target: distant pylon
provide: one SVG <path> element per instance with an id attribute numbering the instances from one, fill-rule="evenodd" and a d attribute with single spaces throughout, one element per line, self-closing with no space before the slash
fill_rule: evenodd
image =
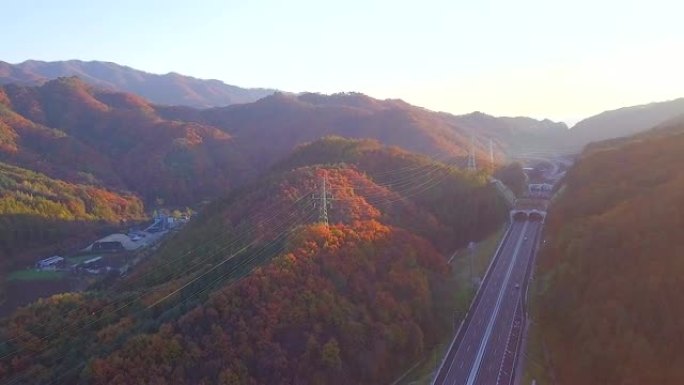
<path id="1" fill-rule="evenodd" d="M 470 147 L 470 149 L 468 154 L 467 165 L 467 169 L 470 171 L 477 171 L 477 168 L 475 155 L 475 151 L 474 136 L 471 136 Z"/>
<path id="2" fill-rule="evenodd" d="M 495 166 L 494 149 L 494 144 L 492 139 L 490 137 L 489 142 L 489 154 L 490 168 L 493 170 Z"/>

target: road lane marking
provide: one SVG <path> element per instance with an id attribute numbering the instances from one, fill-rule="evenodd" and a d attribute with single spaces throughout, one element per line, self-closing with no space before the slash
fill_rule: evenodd
<path id="1" fill-rule="evenodd" d="M 471 368 L 466 385 L 473 385 L 477 377 L 477 374 L 481 365 L 484 352 L 492 332 L 493 326 L 499 311 L 506 290 L 507 284 L 509 280 L 519 252 L 524 239 L 527 227 L 529 222 L 525 222 L 512 256 L 510 264 L 507 271 L 499 293 L 494 311 L 490 317 L 484 336 L 480 344 L 474 365 Z"/>
<path id="2" fill-rule="evenodd" d="M 497 261 L 493 271 L 491 272 L 492 276 L 482 288 L 482 301 L 486 301 L 484 299 L 492 286 L 492 282 L 499 281 L 494 279 L 497 273 L 498 266 L 503 266 L 504 261 L 499 262 Z M 449 363 L 445 377 L 444 382 L 449 380 L 456 358 L 463 344 L 459 344 L 456 348 L 456 352 L 453 358 Z M 512 235 L 501 244 L 500 249 L 499 248 L 492 258 L 502 258 L 502 254 L 507 250 L 507 242 L 514 239 Z M 472 319 L 466 326 L 464 333 L 464 338 L 468 333 L 472 324 Z M 473 318 L 482 305 L 477 305 L 476 307 L 472 308 Z M 509 227 L 508 231 L 513 234 L 515 230 L 515 223 Z M 457 336 L 455 336 L 450 349 L 452 349 Z M 431 384 L 435 385 L 436 383 L 437 375 Z M 522 231 L 518 233 L 518 240 L 523 232 Z M 479 319 L 477 324 L 481 324 L 482 319 Z"/>

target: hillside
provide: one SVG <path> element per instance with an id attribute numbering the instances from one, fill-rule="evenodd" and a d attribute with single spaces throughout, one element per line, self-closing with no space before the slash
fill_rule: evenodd
<path id="1" fill-rule="evenodd" d="M 117 226 L 128 221 L 138 221 L 144 218 L 143 204 L 138 198 L 127 193 L 107 190 L 96 186 L 70 183 L 53 179 L 38 173 L 5 164 L 0 161 L 0 303 L 5 299 L 5 272 L 22 268 L 33 263 L 38 255 L 48 255 L 80 246 L 106 227 Z"/>
<path id="2" fill-rule="evenodd" d="M 567 145 L 580 149 L 588 143 L 614 138 L 631 136 L 684 114 L 684 98 L 674 100 L 628 107 L 607 111 L 580 121 L 570 129 L 570 134 L 567 138 Z"/>
<path id="3" fill-rule="evenodd" d="M 311 196 L 319 196 L 324 176 L 333 204 L 328 213 L 332 222 L 350 223 L 361 220 L 375 220 L 403 228 L 430 240 L 437 249 L 446 253 L 473 240 L 478 240 L 496 230 L 505 216 L 505 209 L 494 188 L 488 185 L 482 175 L 468 175 L 454 168 L 396 148 L 389 148 L 369 140 L 360 141 L 335 137 L 323 139 L 298 148 L 291 156 L 274 166 L 271 172 L 255 184 L 249 184 L 214 202 L 181 234 L 166 244 L 160 251 L 161 256 L 141 269 L 145 277 L 145 285 L 163 283 L 182 272 L 181 277 L 191 274 L 186 265 L 197 262 L 182 257 L 187 251 L 200 247 L 209 254 L 235 238 L 242 238 L 242 244 L 231 244 L 231 250 L 255 240 L 272 240 L 286 221 L 299 220 L 310 222 L 319 216 Z M 284 207 L 295 211 L 286 215 L 277 211 Z M 135 274 L 126 286 L 139 284 Z M 214 239 L 221 239 L 221 244 L 216 244 Z M 223 253 L 219 252 L 214 258 L 220 258 Z"/>
<path id="4" fill-rule="evenodd" d="M 172 205 L 190 204 L 216 196 L 241 180 L 250 169 L 243 164 L 229 134 L 216 128 L 200 124 L 164 120 L 156 115 L 152 106 L 140 97 L 93 88 L 76 78 L 61 78 L 36 87 L 9 85 L 0 87 L 0 160 L 71 182 L 93 184 L 132 191 L 149 203 L 159 200 Z"/>
<path id="5" fill-rule="evenodd" d="M 0 325 L 0 336 L 9 343 L 0 346 L 0 378 L 20 384 L 46 380 L 68 383 L 123 384 L 132 375 L 151 383 L 179 382 L 192 383 L 210 382 L 267 384 L 282 383 L 340 384 L 389 382 L 451 330 L 453 311 L 439 311 L 454 302 L 455 291 L 448 289 L 449 271 L 445 257 L 472 239 L 481 239 L 501 226 L 507 215 L 501 201 L 483 175 L 472 175 L 402 150 L 380 146 L 377 142 L 330 138 L 301 147 L 263 176 L 207 206 L 202 213 L 122 281 L 97 292 L 56 296 L 20 310 Z M 332 197 L 328 227 L 319 224 L 321 180 Z"/>
<path id="6" fill-rule="evenodd" d="M 149 73 L 111 62 L 74 60 L 49 62 L 30 60 L 17 64 L 12 64 L 0 61 L 0 84 L 40 85 L 48 81 L 63 77 L 77 76 L 89 84 L 114 91 L 133 93 L 147 99 L 156 104 L 173 105 L 185 105 L 203 108 L 253 102 L 274 92 L 274 90 L 257 88 L 251 89 L 242 88 L 226 84 L 218 80 L 205 80 L 173 73 L 161 75 Z"/>
<path id="7" fill-rule="evenodd" d="M 684 315 L 680 306 L 684 272 L 681 230 L 684 226 L 684 173 L 680 167 L 684 162 L 684 119 L 678 119 L 631 138 L 601 143 L 590 147 L 567 176 L 567 188 L 550 213 L 546 236 L 548 243 L 539 258 L 542 287 L 538 308 L 539 328 L 548 352 L 549 371 L 559 384 L 641 384 L 650 383 L 673 384 L 684 382 L 682 335 Z"/>
<path id="8" fill-rule="evenodd" d="M 220 127 L 231 134 L 249 154 L 259 154 L 250 158 L 250 163 L 260 165 L 269 164 L 285 156 L 297 145 L 331 135 L 360 139 L 367 138 L 378 140 L 384 144 L 398 146 L 410 151 L 441 158 L 450 157 L 460 159 L 463 165 L 469 148 L 471 135 L 479 135 L 475 130 L 462 128 L 437 113 L 411 105 L 399 100 L 380 100 L 356 93 L 347 93 L 328 95 L 313 94 L 291 95 L 277 93 L 253 103 L 206 110 L 199 110 L 179 107 L 157 108 L 160 115 L 167 119 L 177 119 Z M 477 156 L 485 164 L 484 159 L 488 159 L 488 143 L 478 142 L 476 146 Z M 497 159 L 501 160 L 504 156 L 497 147 Z"/>
<path id="9" fill-rule="evenodd" d="M 400 102 L 375 100 L 360 94 L 346 94 L 326 96 L 311 94 L 297 96 L 278 93 L 251 104 L 199 111 L 184 109 L 161 109 L 160 114 L 166 118 L 188 120 L 221 127 L 240 140 L 249 153 L 259 155 L 250 159 L 254 162 L 269 164 L 288 154 L 296 145 L 315 140 L 327 135 L 337 135 L 345 137 L 377 139 L 386 144 L 399 146 L 411 151 L 432 155 L 465 156 L 463 133 L 456 132 L 452 127 L 432 118 L 429 113 Z M 278 142 L 278 148 L 274 148 L 274 142 Z"/>
<path id="10" fill-rule="evenodd" d="M 497 117 L 479 112 L 474 112 L 469 114 L 454 116 L 444 116 L 457 125 L 474 132 L 485 138 L 493 138 L 495 145 L 504 149 L 506 153 L 514 155 L 537 151 L 564 150 L 564 144 L 562 140 L 568 133 L 568 128 L 566 124 L 561 122 L 554 122 L 548 119 L 538 120 L 526 117 Z"/>
<path id="11" fill-rule="evenodd" d="M 297 146 L 331 134 L 352 138 L 369 138 L 462 165 L 469 147 L 470 133 L 440 118 L 438 114 L 394 100 L 379 101 L 360 94 L 339 94 L 328 96 L 309 94 L 295 96 L 276 94 L 254 103 L 204 110 L 187 107 L 158 107 L 137 96 L 97 89 L 76 78 L 61 78 L 36 87 L 9 85 L 0 87 L 0 160 L 75 183 L 91 183 L 136 192 L 148 203 L 160 201 L 173 205 L 186 205 L 213 198 L 252 179 L 286 156 Z M 484 144 L 479 144 L 477 155 L 483 165 L 488 154 Z"/>

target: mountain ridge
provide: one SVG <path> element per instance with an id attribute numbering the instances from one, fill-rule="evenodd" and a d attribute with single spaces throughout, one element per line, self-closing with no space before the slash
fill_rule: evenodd
<path id="1" fill-rule="evenodd" d="M 28 60 L 21 63 L 13 64 L 0 61 L 0 84 L 16 83 L 26 85 L 39 85 L 59 77 L 78 76 L 87 82 L 100 87 L 105 87 L 117 91 L 132 92 L 152 101 L 157 104 L 174 105 L 184 104 L 203 108 L 253 102 L 276 91 L 264 88 L 243 88 L 227 84 L 217 79 L 202 79 L 171 72 L 164 74 L 155 74 L 112 62 L 71 60 L 50 62 L 34 60 Z"/>

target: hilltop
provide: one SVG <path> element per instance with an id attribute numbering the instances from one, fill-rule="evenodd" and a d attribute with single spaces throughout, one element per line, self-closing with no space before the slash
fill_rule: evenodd
<path id="1" fill-rule="evenodd" d="M 73 60 L 49 62 L 30 60 L 17 64 L 12 64 L 0 61 L 0 84 L 7 84 L 11 83 L 36 86 L 57 78 L 77 76 L 89 84 L 114 91 L 138 94 L 156 104 L 173 105 L 185 105 L 202 108 L 214 107 L 253 102 L 272 93 L 276 90 L 257 88 L 242 88 L 224 83 L 218 80 L 199 79 L 171 72 L 163 75 L 153 74 L 110 62 Z"/>
<path id="2" fill-rule="evenodd" d="M 453 311 L 449 310 L 455 295 L 446 261 L 453 249 L 483 238 L 501 226 L 506 217 L 505 206 L 483 174 L 467 174 L 450 165 L 371 141 L 328 138 L 302 146 L 254 181 L 211 203 L 188 225 L 122 281 L 97 292 L 56 296 L 18 311 L 0 327 L 3 340 L 13 341 L 3 347 L 0 373 L 18 383 L 59 377 L 71 383 L 126 383 L 125 373 L 150 382 L 206 382 L 218 378 L 236 383 L 300 382 L 341 384 L 387 382 L 401 373 L 412 362 L 451 330 Z M 329 227 L 320 224 L 320 200 L 315 200 L 324 178 L 333 203 L 329 210 Z"/>

